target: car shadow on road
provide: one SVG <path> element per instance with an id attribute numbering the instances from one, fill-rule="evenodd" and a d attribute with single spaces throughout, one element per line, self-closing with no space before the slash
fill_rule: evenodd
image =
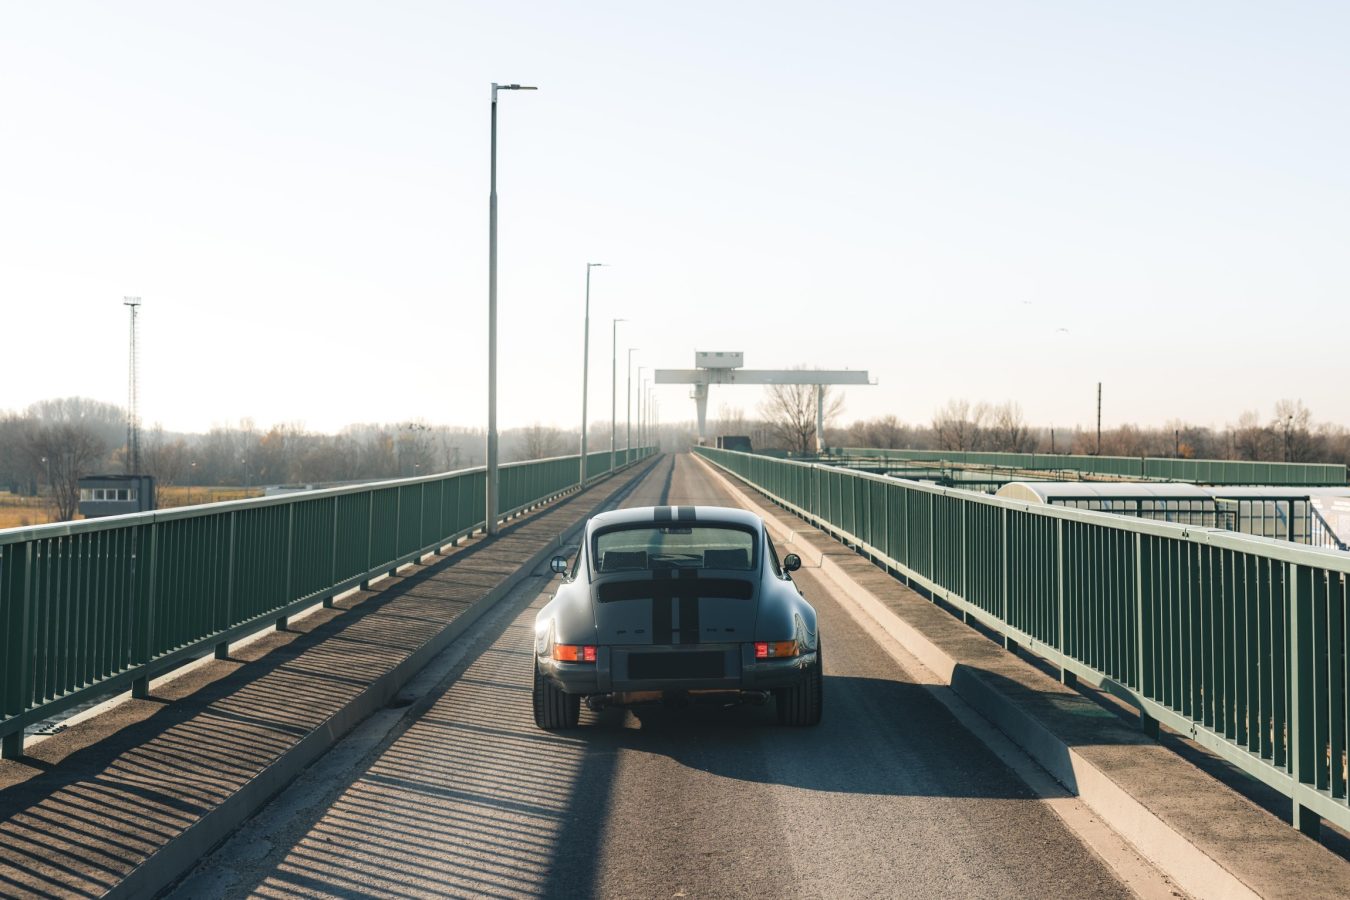
<path id="1" fill-rule="evenodd" d="M 777 725 L 773 702 L 760 706 L 666 708 L 657 706 L 635 708 L 631 713 L 641 727 L 621 727 L 621 714 L 610 711 L 576 733 L 585 739 L 591 755 L 611 755 L 625 750 L 662 754 L 691 769 L 724 778 L 781 785 L 804 790 L 847 794 L 1022 799 L 1034 796 L 1028 787 L 950 713 L 925 686 L 887 679 L 830 675 L 825 676 L 825 712 L 820 726 L 800 728 Z"/>

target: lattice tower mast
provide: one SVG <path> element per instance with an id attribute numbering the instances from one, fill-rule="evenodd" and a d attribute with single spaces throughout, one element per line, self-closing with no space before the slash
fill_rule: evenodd
<path id="1" fill-rule="evenodd" d="M 139 474 L 140 469 L 139 446 L 139 433 L 140 427 L 138 409 L 138 312 L 141 301 L 140 297 L 124 297 L 123 302 L 130 310 L 130 333 L 128 393 L 127 446 L 126 462 L 127 474 Z"/>

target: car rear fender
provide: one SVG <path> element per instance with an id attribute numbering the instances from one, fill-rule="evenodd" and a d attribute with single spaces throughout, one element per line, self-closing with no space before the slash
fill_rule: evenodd
<path id="1" fill-rule="evenodd" d="M 816 611 L 800 594 L 791 581 L 770 576 L 766 581 L 772 581 L 764 586 L 755 629 L 755 641 L 778 641 L 792 639 L 797 640 L 803 652 L 811 652 L 816 648 L 818 631 Z"/>

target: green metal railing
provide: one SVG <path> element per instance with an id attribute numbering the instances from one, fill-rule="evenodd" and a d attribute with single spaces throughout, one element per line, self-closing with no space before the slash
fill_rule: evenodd
<path id="1" fill-rule="evenodd" d="M 214 648 L 223 657 L 228 642 L 350 588 L 485 527 L 486 470 L 477 468 L 444 474 L 115 517 L 0 531 L 0 752 L 6 759 L 21 755 L 24 727 L 95 697 L 127 689 L 144 696 L 151 676 Z M 579 479 L 578 455 L 500 466 L 499 496 L 504 518 L 576 488 Z M 588 468 L 594 476 L 610 471 L 610 453 L 588 454 Z M 618 453 L 616 469 L 653 455 L 650 448 Z"/>
<path id="2" fill-rule="evenodd" d="M 1138 706 L 1144 726 L 1155 734 L 1158 721 L 1198 742 L 1292 799 L 1295 825 L 1314 832 L 1322 818 L 1350 828 L 1347 786 L 1348 659 L 1347 581 L 1350 554 L 1219 530 L 1120 517 L 1105 513 L 1022 502 L 815 464 L 699 447 L 698 453 L 787 508 L 855 545 L 920 588 L 1057 665 L 1069 680 L 1080 677 Z"/>
<path id="3" fill-rule="evenodd" d="M 1083 455 L 857 448 L 842 448 L 832 451 L 832 455 L 887 459 L 1005 467 L 1025 470 L 1071 470 L 1096 474 L 1215 484 L 1236 485 L 1343 486 L 1347 484 L 1347 467 L 1342 464 L 1319 464 L 1137 457 L 1119 457 Z"/>

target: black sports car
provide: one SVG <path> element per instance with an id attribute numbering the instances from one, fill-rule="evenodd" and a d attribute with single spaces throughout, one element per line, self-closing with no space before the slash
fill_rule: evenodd
<path id="1" fill-rule="evenodd" d="M 591 709 L 659 702 L 676 706 L 694 702 L 775 702 L 779 722 L 791 725 L 816 725 L 822 710 L 821 648 L 816 613 L 790 578 L 801 559 L 790 553 L 781 562 L 760 518 L 743 510 L 716 507 L 660 506 L 606 512 L 591 518 L 570 572 L 566 558 L 555 556 L 552 567 L 566 579 L 536 617 L 533 704 L 536 724 L 545 730 L 575 727 L 583 699 Z"/>

